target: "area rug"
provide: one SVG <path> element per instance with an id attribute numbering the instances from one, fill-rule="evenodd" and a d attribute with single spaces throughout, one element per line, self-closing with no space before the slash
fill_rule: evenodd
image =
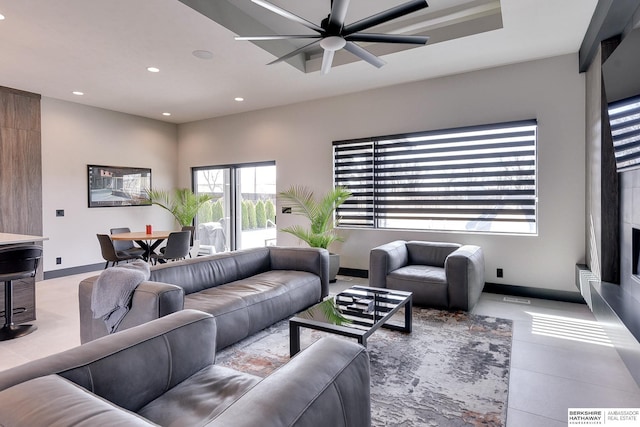
<path id="1" fill-rule="evenodd" d="M 506 419 L 512 332 L 512 322 L 508 320 L 459 312 L 451 312 L 413 307 L 413 332 L 408 334 L 381 328 L 368 339 L 371 370 L 372 426 L 442 426 L 506 426 Z M 219 352 L 215 363 L 264 377 L 289 360 L 289 338 L 288 321 L 285 320 Z M 303 349 L 327 333 L 302 328 L 301 333 L 301 345 Z"/>

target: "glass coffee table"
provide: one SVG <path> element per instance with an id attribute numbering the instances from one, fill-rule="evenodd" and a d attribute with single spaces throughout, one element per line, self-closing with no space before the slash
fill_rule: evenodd
<path id="1" fill-rule="evenodd" d="M 296 315 L 289 320 L 290 336 L 290 356 L 292 357 L 300 351 L 300 328 L 307 328 L 336 334 L 357 339 L 358 343 L 366 347 L 368 337 L 380 327 L 411 333 L 412 324 L 412 293 L 390 289 L 359 286 L 354 286 L 341 292 L 334 297 L 325 300 Z M 404 325 L 387 323 L 390 318 L 404 307 Z"/>

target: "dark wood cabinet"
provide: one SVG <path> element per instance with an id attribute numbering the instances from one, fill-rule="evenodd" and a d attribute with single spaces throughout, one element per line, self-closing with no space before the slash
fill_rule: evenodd
<path id="1" fill-rule="evenodd" d="M 0 86 L 0 233 L 16 233 L 34 236 L 41 236 L 43 231 L 42 220 L 41 120 L 40 95 Z M 15 280 L 13 287 L 14 323 L 18 324 L 35 320 L 35 279 Z M 4 311 L 4 283 L 0 281 L 0 311 Z M 41 280 L 43 276 L 42 267 L 39 267 L 36 279 Z M 4 317 L 0 317 L 0 321 L 4 324 Z"/>
<path id="2" fill-rule="evenodd" d="M 16 90 L 0 86 L 0 232 L 40 236 L 43 230 L 42 221 L 42 173 L 40 111 L 40 95 Z"/>
<path id="3" fill-rule="evenodd" d="M 28 278 L 13 281 L 13 302 L 14 312 L 13 323 L 18 324 L 36 320 L 35 301 L 35 278 Z M 4 311 L 4 301 L 5 295 L 4 288 L 4 282 L 0 282 L 0 311 Z M 1 317 L 2 324 L 4 324 L 4 316 Z"/>

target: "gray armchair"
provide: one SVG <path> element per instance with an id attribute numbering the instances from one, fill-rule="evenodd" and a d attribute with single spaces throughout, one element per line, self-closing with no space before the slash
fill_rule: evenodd
<path id="1" fill-rule="evenodd" d="M 478 246 L 452 243 L 398 240 L 372 249 L 370 255 L 369 286 L 409 291 L 413 293 L 413 304 L 429 307 L 470 311 L 477 302 L 484 287 L 484 257 L 482 249 Z"/>

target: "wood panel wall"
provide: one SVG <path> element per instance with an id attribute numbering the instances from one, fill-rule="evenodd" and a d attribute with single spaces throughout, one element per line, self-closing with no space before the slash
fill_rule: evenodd
<path id="1" fill-rule="evenodd" d="M 36 235 L 42 235 L 42 180 L 40 95 L 8 88 L 0 86 L 0 232 Z"/>
<path id="2" fill-rule="evenodd" d="M 613 143 L 608 116 L 608 106 L 604 81 L 601 83 L 601 133 L 602 137 L 601 146 L 601 257 L 601 281 L 620 284 L 620 266 L 621 262 L 620 243 L 621 239 L 620 232 L 620 188 Z M 602 65 L 620 43 L 620 37 L 615 37 L 601 42 L 602 58 Z"/>
<path id="3" fill-rule="evenodd" d="M 0 232 L 42 236 L 43 231 L 42 210 L 42 180 L 40 95 L 0 86 Z M 15 323 L 21 323 L 36 319 L 35 292 L 35 279 L 42 280 L 43 274 L 41 266 L 36 277 L 17 281 L 13 283 Z M 0 286 L 0 302 L 4 305 L 4 286 Z"/>

